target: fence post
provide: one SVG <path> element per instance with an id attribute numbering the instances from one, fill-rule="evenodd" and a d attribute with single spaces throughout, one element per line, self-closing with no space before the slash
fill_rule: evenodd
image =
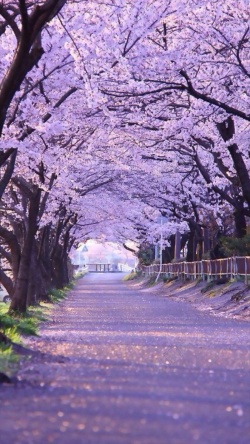
<path id="1" fill-rule="evenodd" d="M 175 245 L 174 258 L 175 260 L 179 260 L 180 258 L 181 240 L 181 235 L 179 231 L 180 230 L 177 230 L 175 236 Z"/>
<path id="2" fill-rule="evenodd" d="M 231 256 L 230 261 L 230 271 L 231 281 L 233 278 L 233 259 Z"/>
<path id="3" fill-rule="evenodd" d="M 238 276 L 238 270 L 237 261 L 237 257 L 234 257 L 235 272 L 235 274 L 234 272 L 235 276 Z"/>
<path id="4" fill-rule="evenodd" d="M 201 275 L 202 281 L 205 281 L 204 268 L 204 264 L 202 259 L 201 264 Z"/>
<path id="5" fill-rule="evenodd" d="M 219 277 L 226 276 L 232 279 L 237 277 L 239 272 L 243 277 L 247 286 L 250 279 L 250 257 L 240 257 L 239 259 L 244 261 L 244 271 L 238 267 L 238 257 L 233 256 L 229 258 L 216 260 L 205 260 L 190 262 L 185 261 L 177 263 L 170 263 L 162 265 L 161 272 L 166 274 L 169 278 L 175 276 L 183 278 L 190 278 L 194 281 L 197 277 L 201 277 L 203 281 L 207 280 L 207 282 Z M 150 276 L 159 273 L 159 265 L 153 264 L 155 265 L 143 266 L 142 270 L 145 276 Z M 99 270 L 100 264 L 95 264 L 96 271 L 102 271 Z M 104 266 L 104 272 L 105 270 L 105 264 Z"/>
<path id="6" fill-rule="evenodd" d="M 210 282 L 211 265 L 210 262 L 211 262 L 210 258 L 207 262 L 207 282 Z"/>
<path id="7" fill-rule="evenodd" d="M 245 285 L 248 285 L 248 281 L 247 266 L 247 259 L 245 256 L 245 268 L 244 266 L 245 271 L 245 275 L 244 282 L 245 280 Z"/>

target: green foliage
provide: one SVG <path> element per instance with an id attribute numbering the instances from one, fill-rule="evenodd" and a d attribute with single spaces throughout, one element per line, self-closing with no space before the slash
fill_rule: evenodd
<path id="1" fill-rule="evenodd" d="M 9 310 L 5 307 L 0 307 L 0 332 L 4 334 L 11 341 L 17 343 L 21 343 L 21 339 L 20 335 L 37 335 L 38 322 L 41 318 L 41 314 L 35 310 L 31 310 L 24 314 L 12 316 L 6 311 Z M 1 341 L 0 346 L 1 348 L 2 343 Z"/>
<path id="2" fill-rule="evenodd" d="M 148 244 L 144 244 L 142 245 L 141 245 L 137 254 L 137 256 L 141 265 L 150 265 L 153 263 L 154 259 L 154 248 L 152 245 Z"/>
<path id="3" fill-rule="evenodd" d="M 52 303 L 56 303 L 61 301 L 66 298 L 67 294 L 68 291 L 73 288 L 73 284 L 69 284 L 69 285 L 65 287 L 62 289 L 52 289 L 50 292 L 49 298 Z"/>
<path id="4" fill-rule="evenodd" d="M 81 270 L 83 271 L 78 271 L 75 273 L 74 274 L 74 280 L 80 279 L 81 278 L 85 275 L 87 274 L 87 269 L 86 271 L 84 270 L 85 271 Z"/>
<path id="5" fill-rule="evenodd" d="M 18 332 L 23 335 L 33 335 L 33 336 L 37 335 L 37 331 L 38 323 L 36 318 L 28 318 L 24 319 L 20 319 L 19 323 L 17 327 Z"/>
<path id="6" fill-rule="evenodd" d="M 18 363 L 20 359 L 20 356 L 14 352 L 12 344 L 21 344 L 21 336 L 33 335 L 34 336 L 38 334 L 38 329 L 39 323 L 48 319 L 48 313 L 51 308 L 51 303 L 48 304 L 41 302 L 38 306 L 30 307 L 26 313 L 11 315 L 7 312 L 9 307 L 4 304 L 0 303 L 0 372 L 6 373 L 10 375 L 16 372 L 18 367 Z M 62 289 L 53 289 L 50 293 L 50 301 L 53 303 L 59 302 L 67 296 L 67 292 L 74 287 L 74 281 Z"/>
<path id="7" fill-rule="evenodd" d="M 38 325 L 42 318 L 45 320 L 44 313 L 42 317 L 43 308 L 33 308 L 23 314 L 12 316 L 8 313 L 8 307 L 4 306 L 0 306 L 0 332 L 2 340 L 0 340 L 0 372 L 12 374 L 17 370 L 17 366 L 20 359 L 19 355 L 13 351 L 12 343 L 21 344 L 21 336 L 37 335 Z"/>
<path id="8" fill-rule="evenodd" d="M 127 281 L 136 279 L 140 277 L 142 273 L 141 274 L 141 270 L 140 272 L 132 272 L 127 275 L 126 274 L 123 278 L 123 281 Z"/>
<path id="9" fill-rule="evenodd" d="M 0 306 L 0 335 L 1 333 L 0 342 L 0 372 L 6 373 L 8 371 L 12 371 L 16 368 L 12 366 L 19 361 L 19 357 L 13 352 L 12 347 L 12 342 L 19 343 L 21 342 L 20 334 L 17 329 L 17 321 L 8 315 L 7 312 L 8 309 L 5 305 L 4 307 Z"/>
<path id="10" fill-rule="evenodd" d="M 0 343 L 0 372 L 4 373 L 8 373 L 9 375 L 13 374 L 17 371 L 19 362 L 20 360 L 20 356 L 13 352 L 12 347 L 11 345 L 5 346 L 6 345 Z"/>
<path id="11" fill-rule="evenodd" d="M 14 327 L 15 325 L 15 319 L 8 315 L 8 306 L 7 308 L 5 304 L 0 304 L 0 327 L 1 331 L 4 329 Z"/>
<path id="12" fill-rule="evenodd" d="M 224 237 L 220 239 L 220 240 L 224 254 L 228 257 L 235 255 L 236 256 L 250 256 L 250 233 L 242 238 L 238 238 Z"/>
<path id="13" fill-rule="evenodd" d="M 29 307 L 28 314 L 30 314 L 31 317 L 35 317 L 37 319 L 38 323 L 48 320 L 48 313 L 50 310 L 51 309 L 51 305 L 45 302 L 42 302 L 38 305 L 33 307 Z"/>

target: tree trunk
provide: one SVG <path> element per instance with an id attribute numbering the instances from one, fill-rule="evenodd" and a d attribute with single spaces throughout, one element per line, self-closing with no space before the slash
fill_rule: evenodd
<path id="1" fill-rule="evenodd" d="M 203 238 L 202 233 L 202 229 L 199 223 L 197 223 L 194 219 L 190 219 L 189 218 L 188 223 L 190 229 L 189 236 L 187 244 L 187 255 L 186 260 L 189 262 L 198 261 L 196 260 L 201 260 L 202 256 L 202 242 Z"/>
<path id="2" fill-rule="evenodd" d="M 1 268 L 0 270 L 0 282 L 5 288 L 10 296 L 12 296 L 14 291 L 14 289 L 12 281 L 5 273 Z"/>
<path id="3" fill-rule="evenodd" d="M 242 238 L 246 235 L 247 229 L 245 213 L 244 215 L 243 211 L 245 210 L 240 209 L 236 209 L 234 213 L 235 228 L 236 232 L 236 237 L 241 238 Z"/>
<path id="4" fill-rule="evenodd" d="M 4 154 L 8 155 L 8 159 L 6 168 L 0 179 L 0 201 L 8 184 L 10 180 L 14 170 L 17 153 L 17 149 L 16 149 L 10 148 L 12 149 L 6 150 Z M 3 167 L 5 166 L 3 163 Z M 1 164 L 0 167 L 1 169 Z"/>
<path id="5" fill-rule="evenodd" d="M 27 306 L 33 306 L 37 305 L 37 288 L 39 284 L 38 280 L 39 270 L 37 266 L 35 254 L 35 248 L 34 244 L 32 249 L 30 265 L 29 272 L 29 279 L 27 297 Z"/>
<path id="6" fill-rule="evenodd" d="M 162 262 L 165 263 L 170 263 L 174 258 L 175 240 L 175 235 L 171 235 L 168 240 L 170 244 L 170 246 L 165 248 L 164 249 L 162 252 Z"/>
<path id="7" fill-rule="evenodd" d="M 28 215 L 27 228 L 24 239 L 17 279 L 15 285 L 15 289 L 9 311 L 12 312 L 25 312 L 27 307 L 27 300 L 29 280 L 30 268 L 32 256 L 32 251 L 36 233 L 38 228 L 37 223 L 37 216 L 39 211 L 39 207 L 41 192 L 40 188 L 33 192 L 33 196 L 30 199 L 29 211 Z"/>
<path id="8" fill-rule="evenodd" d="M 250 179 L 249 172 L 245 163 L 242 155 L 237 144 L 233 143 L 227 147 L 233 162 L 237 175 L 239 179 L 242 191 L 243 196 L 245 200 L 248 205 L 250 211 Z M 226 143 L 231 140 L 235 133 L 235 127 L 233 117 L 229 116 L 226 120 L 222 122 L 217 124 L 217 127 L 221 136 Z"/>
<path id="9" fill-rule="evenodd" d="M 53 286 L 58 289 L 62 288 L 69 283 L 68 268 L 67 260 L 67 256 L 63 255 L 61 255 L 58 251 L 57 253 L 54 257 L 53 262 Z"/>
<path id="10" fill-rule="evenodd" d="M 239 150 L 238 146 L 235 144 L 233 144 L 228 147 L 228 150 L 232 158 L 241 186 L 243 196 L 248 206 L 248 207 L 250 211 L 250 180 L 249 173 L 248 171 L 242 155 Z"/>
<path id="11" fill-rule="evenodd" d="M 195 261 L 195 252 L 196 248 L 195 239 L 195 230 L 193 229 L 191 229 L 189 233 L 189 236 L 187 244 L 187 251 L 186 260 L 187 262 L 191 262 Z"/>

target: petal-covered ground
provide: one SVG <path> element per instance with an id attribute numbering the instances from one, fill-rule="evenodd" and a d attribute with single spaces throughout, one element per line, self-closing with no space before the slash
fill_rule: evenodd
<path id="1" fill-rule="evenodd" d="M 28 345 L 38 351 L 20 371 L 16 385 L 2 385 L 0 389 L 0 444 L 185 444 L 189 443 L 210 444 L 249 444 L 250 437 L 250 327 L 248 322 L 215 317 L 197 310 L 187 303 L 174 301 L 146 290 L 137 290 L 122 282 L 120 274 L 96 274 L 92 273 L 80 280 L 68 298 L 54 309 L 51 321 L 43 325 L 40 338 L 29 340 Z"/>

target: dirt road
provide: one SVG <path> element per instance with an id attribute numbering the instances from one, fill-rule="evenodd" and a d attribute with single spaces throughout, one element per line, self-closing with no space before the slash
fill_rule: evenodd
<path id="1" fill-rule="evenodd" d="M 121 282 L 121 274 L 89 274 L 80 280 L 68 299 L 54 309 L 52 320 L 42 326 L 40 338 L 29 340 L 29 346 L 44 353 L 34 357 L 21 369 L 17 386 L 1 385 L 0 390 L 0 444 L 187 444 L 191 443 L 208 444 L 250 444 L 250 323 L 214 317 L 196 310 L 184 302 L 177 302 L 152 294 L 148 291 L 136 291 Z"/>

